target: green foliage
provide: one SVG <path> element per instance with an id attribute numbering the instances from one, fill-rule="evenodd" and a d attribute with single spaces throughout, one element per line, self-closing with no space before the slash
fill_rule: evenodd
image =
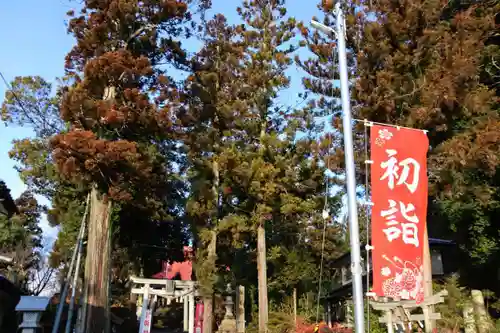
<path id="1" fill-rule="evenodd" d="M 6 123 L 21 126 L 31 125 L 37 137 L 46 138 L 64 129 L 65 125 L 59 116 L 59 109 L 58 105 L 60 96 L 60 92 L 54 94 L 53 88 L 52 84 L 38 76 L 28 76 L 22 77 L 18 76 L 10 83 L 11 89 L 6 92 L 4 101 L 1 108 L 1 118 Z M 61 81 L 61 85 L 65 82 Z"/>
<path id="2" fill-rule="evenodd" d="M 193 73 L 186 82 L 186 90 L 190 108 L 179 111 L 186 135 L 184 141 L 189 163 L 190 196 L 187 205 L 187 211 L 198 249 L 196 269 L 197 277 L 206 289 L 221 288 L 229 281 L 249 286 L 256 284 L 256 228 L 261 225 L 265 226 L 266 234 L 269 291 L 271 299 L 279 301 L 291 293 L 292 289 L 299 286 L 304 290 L 317 289 L 318 268 L 321 257 L 323 221 L 321 212 L 325 205 L 324 196 L 330 197 L 327 207 L 334 216 L 339 208 L 339 197 L 326 193 L 324 160 L 328 154 L 328 150 L 315 143 L 312 136 L 317 129 L 312 126 L 313 115 L 307 110 L 301 110 L 278 104 L 276 96 L 290 85 L 286 72 L 290 66 L 297 47 L 294 42 L 296 21 L 286 14 L 285 5 L 282 1 L 268 4 L 244 1 L 238 11 L 244 24 L 233 26 L 228 24 L 223 15 L 217 15 L 204 26 L 204 45 L 193 60 Z M 340 251 L 342 227 L 328 223 L 326 242 L 326 261 L 330 262 Z M 208 248 L 212 238 L 211 231 L 217 235 L 217 258 L 209 258 Z M 310 135 L 298 137 L 302 132 Z"/>
<path id="3" fill-rule="evenodd" d="M 274 306 L 272 304 L 269 312 L 268 331 L 274 333 L 290 333 L 295 332 L 295 324 L 293 316 L 293 310 L 290 306 L 286 305 Z M 246 329 L 250 333 L 254 333 L 258 332 L 258 320 L 251 321 Z M 256 319 L 257 316 L 253 317 Z"/>
<path id="4" fill-rule="evenodd" d="M 332 262 L 347 249 L 345 224 L 330 222 L 339 219 L 342 192 L 334 196 L 330 185 L 342 182 L 341 115 L 338 99 L 336 45 L 329 38 L 302 25 L 287 13 L 288 1 L 242 1 L 237 10 L 241 23 L 232 26 L 221 13 L 206 21 L 203 14 L 197 33 L 183 23 L 192 22 L 191 4 L 207 10 L 210 1 L 85 1 L 79 14 L 70 13 L 69 31 L 77 40 L 66 60 L 66 76 L 56 89 L 42 77 L 15 77 L 2 105 L 2 119 L 9 124 L 32 128 L 36 137 L 15 141 L 10 155 L 29 190 L 50 199 L 49 222 L 61 228 L 51 256 L 53 266 L 66 262 L 74 245 L 87 192 L 92 185 L 113 202 L 113 287 L 125 292 L 128 274 L 142 270 L 147 276 L 157 271 L 161 259 L 180 259 L 178 252 L 191 236 L 197 249 L 195 271 L 204 295 L 219 291 L 229 282 L 247 285 L 253 299 L 257 280 L 256 253 L 256 230 L 265 227 L 269 296 L 274 303 L 285 302 L 296 288 L 300 298 L 326 288 L 335 273 Z M 352 93 L 355 117 L 428 129 L 432 149 L 429 161 L 431 192 L 429 215 L 433 217 L 431 228 L 452 235 L 472 261 L 463 267 L 496 266 L 499 258 L 498 219 L 500 215 L 499 168 L 498 38 L 494 23 L 499 4 L 498 0 L 471 3 L 403 0 L 352 1 L 346 6 L 348 67 L 357 80 Z M 37 212 L 28 210 L 0 223 L 0 242 L 25 239 L 25 232 L 36 234 Z M 282 105 L 278 97 L 290 87 L 289 71 L 295 60 L 296 65 L 307 73 L 298 102 L 307 102 L 305 107 Z M 270 316 L 270 331 L 289 332 L 289 310 L 278 308 Z M 182 38 L 196 33 L 203 45 L 191 58 L 181 45 Z M 356 159 L 363 160 L 363 132 L 355 130 Z M 459 309 L 462 291 L 451 286 L 450 308 Z M 324 134 L 324 124 L 317 119 L 330 114 L 333 133 Z M 186 71 L 187 79 L 181 83 L 173 77 L 172 67 Z M 322 20 L 328 27 L 336 24 L 332 11 L 324 11 Z M 299 46 L 307 47 L 310 58 L 298 57 Z M 304 317 L 315 313 L 314 306 L 303 306 Z M 323 285 L 318 286 L 320 262 L 324 265 Z M 328 210 L 331 216 L 326 222 L 321 211 Z M 451 309 L 449 327 L 456 324 Z"/>
<path id="5" fill-rule="evenodd" d="M 464 307 L 472 301 L 466 288 L 460 286 L 459 281 L 457 276 L 452 276 L 446 281 L 444 285 L 435 285 L 434 289 L 444 289 L 448 291 L 448 295 L 445 299 L 445 303 L 436 306 L 436 311 L 439 311 L 442 315 L 442 320 L 438 321 L 439 326 L 443 328 L 454 329 L 458 327 L 463 327 L 464 323 L 463 312 Z"/>
<path id="6" fill-rule="evenodd" d="M 17 164 L 16 169 L 29 190 L 48 199 L 51 203 L 51 208 L 46 210 L 49 223 L 53 226 L 61 226 L 61 228 L 50 259 L 52 266 L 57 267 L 70 256 L 70 250 L 74 247 L 83 209 L 83 203 L 87 190 L 85 186 L 75 187 L 63 179 L 58 172 L 52 157 L 53 150 L 49 143 L 49 139 L 54 135 L 65 131 L 65 125 L 59 116 L 59 105 L 61 92 L 54 94 L 52 85 L 42 78 L 36 77 L 16 77 L 10 85 L 12 89 L 7 91 L 2 106 L 2 118 L 8 124 L 14 124 L 32 129 L 35 133 L 35 137 L 15 140 L 9 155 Z"/>
<path id="7" fill-rule="evenodd" d="M 15 201 L 17 212 L 9 218 L 7 215 L 0 214 L 0 254 L 6 255 L 12 258 L 13 262 L 12 266 L 0 269 L 0 274 L 11 277 L 15 284 L 19 287 L 26 293 L 30 293 L 30 284 L 34 283 L 35 274 L 43 267 L 42 256 L 42 231 L 39 225 L 42 209 L 33 195 L 28 192 L 24 192 Z"/>

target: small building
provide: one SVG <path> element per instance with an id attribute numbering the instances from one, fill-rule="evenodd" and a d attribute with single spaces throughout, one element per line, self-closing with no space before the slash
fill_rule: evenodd
<path id="1" fill-rule="evenodd" d="M 352 277 L 350 269 L 351 265 L 350 251 L 336 259 L 333 265 L 336 270 L 334 281 L 331 282 L 333 286 L 323 300 L 325 305 L 325 320 L 328 324 L 339 323 L 345 323 L 350 324 L 351 316 L 349 312 L 350 304 L 352 304 Z M 457 256 L 457 247 L 453 241 L 433 238 L 429 238 L 429 245 L 431 254 L 431 258 L 433 279 L 441 280 L 456 272 L 458 268 L 458 264 L 453 258 Z M 363 292 L 367 293 L 366 258 L 366 252 L 363 244 L 362 249 L 363 285 Z M 370 284 L 372 280 L 372 272 L 370 268 L 369 276 Z M 370 267 L 372 267 L 371 262 L 370 256 Z"/>

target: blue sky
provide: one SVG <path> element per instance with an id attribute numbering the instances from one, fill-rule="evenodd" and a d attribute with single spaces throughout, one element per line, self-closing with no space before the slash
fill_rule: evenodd
<path id="1" fill-rule="evenodd" d="M 66 12 L 74 8 L 80 1 L 58 0 L 41 1 L 37 0 L 21 0 L 17 1 L 0 1 L 0 40 L 3 44 L 0 48 L 0 70 L 9 82 L 16 76 L 38 75 L 53 83 L 55 78 L 63 75 L 64 57 L 74 43 L 73 38 L 66 33 Z M 27 137 L 32 134 L 30 130 L 17 127 L 7 127 L 0 122 L 0 179 L 4 180 L 12 191 L 13 197 L 17 197 L 24 191 L 25 187 L 14 168 L 14 164 L 8 156 L 12 140 Z M 307 22 L 315 15 L 320 15 L 315 1 L 308 2 L 299 0 L 289 0 L 288 13 L 303 21 Z M 211 14 L 218 12 L 224 13 L 234 23 L 237 19 L 235 8 L 240 1 L 234 0 L 213 0 L 214 5 Z M 301 85 L 300 81 L 303 74 L 293 70 L 290 73 L 292 77 L 292 88 L 281 95 L 282 103 L 293 104 Z M 51 228 L 43 221 L 44 234 L 49 239 L 56 237 L 57 230 Z M 0 81 L 0 97 L 3 101 L 6 88 L 4 83 Z"/>

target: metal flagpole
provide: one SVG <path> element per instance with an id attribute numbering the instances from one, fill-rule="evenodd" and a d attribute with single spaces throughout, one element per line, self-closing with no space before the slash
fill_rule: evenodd
<path id="1" fill-rule="evenodd" d="M 364 333 L 364 306 L 362 277 L 361 254 L 359 235 L 359 227 L 357 210 L 355 169 L 352 128 L 352 122 L 349 87 L 347 63 L 346 48 L 345 42 L 346 38 L 345 34 L 346 28 L 344 15 L 339 1 L 335 6 L 336 26 L 336 31 L 318 22 L 312 21 L 312 25 L 316 28 L 328 34 L 334 33 L 337 38 L 337 45 L 339 64 L 341 99 L 343 114 L 343 126 L 344 148 L 346 171 L 346 176 L 348 203 L 348 211 L 350 238 L 351 256 L 351 269 L 353 280 L 353 293 L 355 328 L 355 333 Z"/>
<path id="2" fill-rule="evenodd" d="M 338 51 L 341 93 L 341 98 L 343 114 L 343 123 L 344 149 L 346 169 L 347 190 L 348 200 L 348 212 L 350 236 L 351 254 L 351 268 L 353 279 L 353 293 L 355 324 L 355 333 L 364 333 L 364 307 L 361 258 L 360 253 L 359 227 L 358 220 L 356 196 L 356 184 L 353 142 L 351 109 L 347 66 L 347 62 L 345 40 L 345 18 L 339 2 L 335 6 L 336 20 Z"/>

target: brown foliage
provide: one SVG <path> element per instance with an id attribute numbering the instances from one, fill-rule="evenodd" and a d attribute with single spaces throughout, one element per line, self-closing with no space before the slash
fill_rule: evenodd
<path id="1" fill-rule="evenodd" d="M 66 58 L 66 67 L 70 70 L 82 71 L 87 59 L 114 49 L 119 49 L 127 46 L 143 26 L 138 18 L 147 17 L 147 22 L 152 25 L 156 25 L 157 30 L 167 29 L 170 33 L 175 27 L 166 27 L 171 19 L 182 19 L 187 15 L 187 5 L 182 1 L 171 0 L 161 1 L 143 1 L 139 3 L 125 0 L 86 0 L 80 16 L 75 17 L 70 20 L 68 31 L 76 37 L 77 44 Z M 160 45 L 155 45 L 155 34 L 146 34 L 141 38 L 150 48 L 161 49 Z"/>
<path id="2" fill-rule="evenodd" d="M 74 79 L 74 84 L 66 90 L 60 106 L 61 116 L 71 127 L 69 133 L 61 133 L 51 140 L 54 159 L 63 176 L 73 181 L 96 185 L 114 200 L 131 200 L 141 190 L 148 195 L 140 195 L 140 200 L 154 196 L 165 196 L 170 189 L 167 184 L 170 170 L 164 156 L 160 156 L 159 150 L 166 154 L 174 148 L 176 118 L 171 113 L 172 106 L 179 104 L 179 95 L 171 79 L 158 67 L 157 63 L 182 62 L 185 55 L 178 43 L 170 37 L 181 33 L 180 22 L 188 17 L 187 6 L 184 2 L 174 0 L 133 2 L 124 0 L 86 0 L 80 14 L 71 19 L 68 30 L 76 37 L 77 43 L 68 55 L 66 61 L 67 74 Z"/>
<path id="3" fill-rule="evenodd" d="M 110 141 L 98 139 L 95 134 L 89 131 L 75 130 L 65 134 L 61 134 L 54 137 L 50 143 L 55 147 L 54 158 L 60 171 L 67 177 L 76 181 L 90 182 L 100 178 L 100 183 L 107 184 L 107 194 L 114 200 L 130 200 L 133 194 L 134 184 L 143 184 L 150 174 L 152 169 L 147 158 L 139 153 L 136 143 L 124 140 Z"/>
<path id="4" fill-rule="evenodd" d="M 479 17 L 474 14 L 475 8 L 459 13 L 449 22 L 440 21 L 444 5 L 439 1 L 433 1 L 424 6 L 418 2 L 408 1 L 404 4 L 404 13 L 400 13 L 399 6 L 395 7 L 391 1 L 378 1 L 376 10 L 382 13 L 389 13 L 382 21 L 368 24 L 365 29 L 366 36 L 359 57 L 359 68 L 360 76 L 356 88 L 356 99 L 361 103 L 360 117 L 367 117 L 371 120 L 431 129 L 431 136 L 438 136 L 440 132 L 450 133 L 450 119 L 468 119 L 489 112 L 493 96 L 491 92 L 478 85 L 478 69 L 481 53 L 477 51 L 484 47 L 485 37 L 493 27 L 492 16 Z"/>

